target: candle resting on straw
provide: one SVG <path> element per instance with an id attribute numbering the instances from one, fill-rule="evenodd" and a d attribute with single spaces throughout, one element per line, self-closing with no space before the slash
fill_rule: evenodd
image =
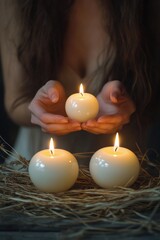
<path id="1" fill-rule="evenodd" d="M 136 180 L 138 177 L 140 169 L 140 165 L 137 156 L 130 150 L 126 148 L 120 147 L 119 148 L 118 137 L 118 132 L 116 136 L 115 146 L 111 146 L 102 148 L 95 152 L 91 158 L 89 166 L 90 173 L 92 177 L 96 184 L 103 188 L 111 188 L 119 186 L 123 186 L 128 187 L 132 185 Z"/>
<path id="2" fill-rule="evenodd" d="M 36 187 L 42 191 L 47 192 L 60 192 L 65 191 L 71 188 L 74 184 L 78 176 L 79 170 L 78 162 L 77 161 L 75 157 L 69 152 L 65 150 L 61 149 L 54 149 L 53 142 L 52 138 L 50 141 L 50 149 L 47 149 L 40 151 L 33 156 L 29 164 L 29 175 L 31 180 Z"/>

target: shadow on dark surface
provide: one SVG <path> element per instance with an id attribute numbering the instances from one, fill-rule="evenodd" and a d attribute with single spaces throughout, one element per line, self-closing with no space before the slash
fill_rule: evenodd
<path id="1" fill-rule="evenodd" d="M 151 232 L 147 231 L 145 227 L 139 232 L 137 226 L 135 226 L 135 232 L 129 228 L 124 229 L 124 232 L 119 231 L 123 226 L 123 222 L 119 225 L 115 226 L 115 231 L 111 231 L 113 228 L 112 224 L 108 222 L 104 222 L 98 221 L 91 224 L 83 225 L 83 219 L 79 220 L 75 219 L 74 223 L 69 219 L 60 219 L 58 220 L 50 218 L 34 218 L 26 216 L 20 214 L 16 215 L 17 214 L 12 214 L 7 216 L 7 215 L 0 220 L 1 225 L 0 230 L 0 239 L 11 239 L 15 240 L 26 239 L 32 240 L 36 238 L 36 239 L 40 239 L 47 240 L 53 239 L 57 240 L 61 239 L 72 239 L 70 240 L 77 239 L 85 239 L 83 240 L 91 239 L 95 240 L 104 239 L 108 240 L 112 239 L 116 240 L 121 238 L 125 240 L 159 240 L 159 231 Z M 124 227 L 125 228 L 125 223 Z"/>

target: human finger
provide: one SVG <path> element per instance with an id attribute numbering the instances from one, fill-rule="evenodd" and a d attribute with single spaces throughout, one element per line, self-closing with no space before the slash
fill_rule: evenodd
<path id="1" fill-rule="evenodd" d="M 113 124 L 117 124 L 121 125 L 129 123 L 130 119 L 130 115 L 126 114 L 112 114 L 114 115 L 110 115 L 100 116 L 97 120 L 98 123 L 104 123 Z"/>
<path id="2" fill-rule="evenodd" d="M 80 131 L 81 129 L 81 128 L 80 124 L 76 123 L 65 123 L 61 124 L 47 124 L 43 125 L 43 129 L 45 129 L 45 131 L 49 133 L 53 133 L 57 135 L 62 135 L 77 131 Z"/>
<path id="3" fill-rule="evenodd" d="M 98 123 L 93 126 L 83 124 L 85 125 L 82 125 L 82 129 L 88 132 L 95 134 L 110 134 L 114 133 L 122 127 L 119 125 L 116 126 L 115 124 L 100 124 Z"/>
<path id="4" fill-rule="evenodd" d="M 124 88 L 123 84 L 119 81 L 115 80 L 116 81 L 112 81 L 111 84 L 113 85 L 111 89 L 110 87 L 110 101 L 113 103 L 121 103 L 126 101 L 128 97 L 128 95 L 125 88 Z"/>
<path id="5" fill-rule="evenodd" d="M 46 113 L 42 114 L 40 118 L 42 122 L 47 124 L 52 123 L 68 123 L 69 119 L 68 118 L 61 115 L 57 115 L 50 113 Z"/>
<path id="6" fill-rule="evenodd" d="M 33 99 L 31 103 L 29 104 L 28 108 L 32 114 L 39 118 L 45 111 L 43 107 L 40 105 L 38 100 L 34 99 Z"/>
<path id="7" fill-rule="evenodd" d="M 50 98 L 53 103 L 56 103 L 59 99 L 61 95 L 65 95 L 65 92 L 63 87 L 60 82 L 53 80 L 49 80 L 44 86 L 44 90 L 47 94 L 49 98 Z"/>
<path id="8" fill-rule="evenodd" d="M 56 122 L 49 124 L 43 123 L 45 122 L 40 121 L 40 119 L 35 116 L 32 116 L 32 123 L 33 123 L 40 126 L 43 132 L 52 133 L 54 133 L 59 135 L 66 134 L 72 132 L 81 130 L 81 126 L 80 123 L 76 122 L 67 122 L 69 123 L 58 122 L 54 121 Z"/>

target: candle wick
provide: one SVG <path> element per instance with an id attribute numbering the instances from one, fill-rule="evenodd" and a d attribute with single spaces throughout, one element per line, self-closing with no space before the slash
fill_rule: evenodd
<path id="1" fill-rule="evenodd" d="M 115 148 L 115 153 L 118 149 L 118 146 L 116 147 Z"/>
<path id="2" fill-rule="evenodd" d="M 53 150 L 50 149 L 51 156 L 52 155 L 54 154 Z"/>
<path id="3" fill-rule="evenodd" d="M 83 96 L 83 95 L 82 91 L 80 94 Z"/>

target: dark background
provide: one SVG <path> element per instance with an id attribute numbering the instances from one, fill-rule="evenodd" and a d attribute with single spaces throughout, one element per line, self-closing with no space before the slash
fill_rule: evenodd
<path id="1" fill-rule="evenodd" d="M 0 137 L 3 138 L 3 139 L 0 139 L 0 144 L 4 143 L 5 140 L 9 145 L 13 147 L 16 137 L 18 130 L 18 126 L 11 121 L 7 114 L 5 110 L 4 103 L 4 88 L 2 74 L 0 69 Z M 0 153 L 0 162 L 2 162 L 6 156 L 1 150 Z M 10 150 L 10 147 L 6 145 L 5 148 L 8 148 L 6 149 Z M 4 141 L 2 140 L 4 139 Z"/>

